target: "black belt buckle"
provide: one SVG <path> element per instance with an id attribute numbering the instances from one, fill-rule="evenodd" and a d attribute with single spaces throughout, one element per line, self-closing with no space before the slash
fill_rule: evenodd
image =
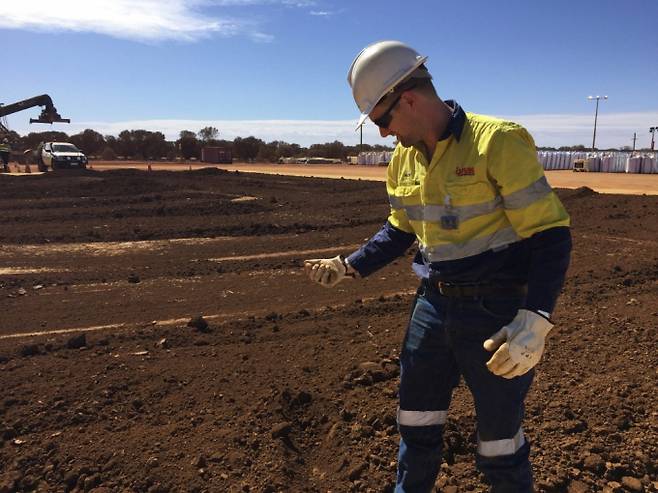
<path id="1" fill-rule="evenodd" d="M 447 283 L 439 281 L 436 284 L 438 290 L 441 295 L 448 297 L 463 297 L 470 296 L 469 292 L 473 292 L 473 286 L 466 286 L 454 284 Z"/>
<path id="2" fill-rule="evenodd" d="M 436 285 L 440 294 L 444 296 L 449 296 L 448 292 L 449 290 L 448 285 L 445 283 L 439 281 L 439 282 L 436 283 Z"/>

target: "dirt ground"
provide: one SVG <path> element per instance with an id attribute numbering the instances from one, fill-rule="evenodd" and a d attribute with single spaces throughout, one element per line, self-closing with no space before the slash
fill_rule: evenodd
<path id="1" fill-rule="evenodd" d="M 573 189 L 581 187 L 587 187 L 601 193 L 658 195 L 658 174 L 595 173 L 575 173 L 570 170 L 553 170 L 545 172 L 552 187 Z M 220 164 L 215 166 L 230 171 L 240 171 L 270 174 L 280 174 L 292 176 L 307 176 L 331 178 L 362 179 L 380 181 L 386 181 L 386 166 L 373 166 L 338 164 L 284 164 L 248 163 L 236 162 L 232 164 Z M 94 169 L 103 170 L 109 170 L 129 167 L 146 170 L 150 164 L 152 170 L 195 170 L 207 166 L 203 163 L 193 162 L 188 163 L 160 162 L 146 163 L 142 161 L 94 161 L 92 165 Z"/>
<path id="2" fill-rule="evenodd" d="M 0 383 L 0 492 L 24 491 L 163 492 L 391 492 L 398 437 L 395 424 L 398 352 L 416 282 L 410 268 L 413 251 L 366 280 L 346 281 L 332 291 L 307 282 L 300 267 L 304 258 L 349 253 L 380 227 L 387 215 L 387 196 L 382 182 L 268 175 L 211 169 L 181 172 L 125 170 L 50 173 L 30 176 L 0 176 Z M 555 317 L 557 323 L 527 402 L 525 431 L 531 441 L 537 488 L 540 492 L 658 491 L 657 341 L 658 337 L 658 196 L 604 195 L 585 187 L 558 191 L 572 216 L 574 241 L 572 265 Z M 486 491 L 473 467 L 475 419 L 469 394 L 463 384 L 456 391 L 447 425 L 445 459 L 436 487 L 440 492 Z"/>

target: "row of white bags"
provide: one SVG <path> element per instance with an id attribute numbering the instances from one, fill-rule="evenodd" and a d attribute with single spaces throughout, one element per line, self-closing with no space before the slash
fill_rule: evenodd
<path id="1" fill-rule="evenodd" d="M 589 171 L 598 172 L 643 173 L 658 173 L 657 153 L 648 153 L 643 155 L 620 152 L 615 153 L 605 152 L 581 152 L 559 151 L 538 151 L 538 158 L 545 170 L 564 170 L 573 169 L 574 161 L 579 160 L 584 160 Z"/>

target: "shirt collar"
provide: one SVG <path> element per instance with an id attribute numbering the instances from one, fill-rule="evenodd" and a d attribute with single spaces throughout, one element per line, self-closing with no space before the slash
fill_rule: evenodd
<path id="1" fill-rule="evenodd" d="M 453 134 L 458 142 L 460 140 L 466 117 L 465 112 L 457 102 L 453 100 L 446 100 L 445 103 L 452 109 L 452 114 L 445 131 L 439 140 L 444 140 L 448 138 Z"/>

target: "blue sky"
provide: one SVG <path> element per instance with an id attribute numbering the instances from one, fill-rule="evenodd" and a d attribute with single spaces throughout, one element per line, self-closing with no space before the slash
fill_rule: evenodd
<path id="1" fill-rule="evenodd" d="M 404 41 L 429 58 L 427 64 L 443 99 L 457 99 L 466 110 L 508 118 L 528 126 L 539 145 L 591 144 L 595 104 L 587 99 L 588 95 L 609 95 L 609 100 L 600 103 L 597 134 L 597 147 L 632 145 L 633 132 L 638 132 L 638 147 L 650 145 L 649 126 L 658 126 L 658 0 L 447 1 L 211 0 L 5 0 L 0 3 L 0 41 L 4 74 L 0 79 L 0 102 L 10 103 L 43 93 L 50 93 L 60 114 L 73 122 L 52 126 L 72 134 L 89 127 L 108 134 L 135 127 L 162 131 L 173 140 L 181 129 L 197 130 L 209 124 L 218 127 L 222 138 L 254 135 L 267 141 L 284 140 L 305 145 L 336 140 L 356 144 L 360 136 L 353 130 L 358 116 L 345 75 L 354 56 L 368 43 L 388 38 Z M 8 126 L 22 134 L 50 128 L 27 123 L 40 112 L 37 108 L 8 116 Z M 392 139 L 381 139 L 372 123 L 364 127 L 364 142 L 391 144 Z"/>

